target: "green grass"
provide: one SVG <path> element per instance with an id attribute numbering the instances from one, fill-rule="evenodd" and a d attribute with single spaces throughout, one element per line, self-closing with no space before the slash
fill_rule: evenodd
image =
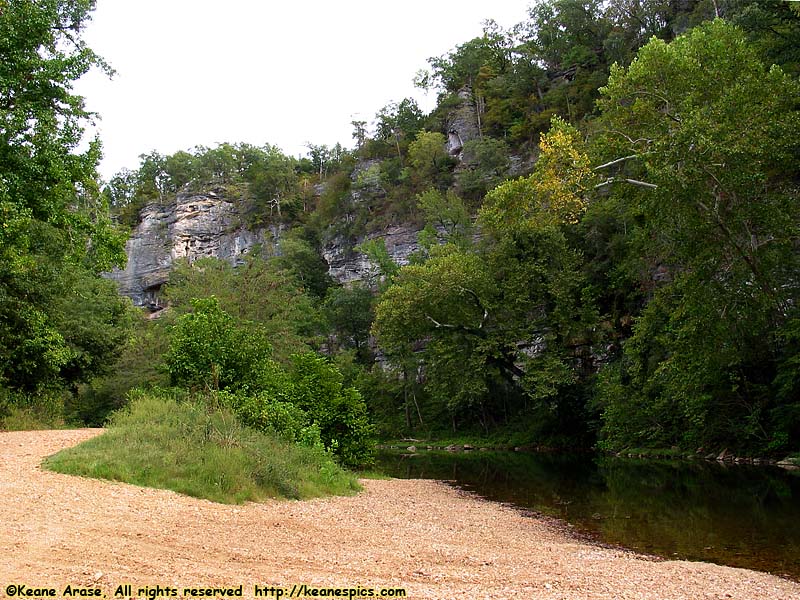
<path id="1" fill-rule="evenodd" d="M 16 393 L 0 388 L 0 431 L 22 431 L 60 429 L 66 428 L 63 412 L 63 396 L 58 392 L 43 392 L 39 394 L 31 395 Z"/>
<path id="2" fill-rule="evenodd" d="M 147 487 L 169 489 L 181 493 L 222 503 L 238 503 L 274 498 L 302 499 L 330 495 L 351 495 L 360 489 L 355 475 L 342 469 L 320 448 L 306 448 L 241 425 L 232 413 L 217 408 L 212 409 L 200 400 L 178 400 L 162 393 L 135 393 L 129 406 L 112 416 L 106 433 L 46 459 L 44 467 L 62 473 L 121 481 Z"/>
<path id="3" fill-rule="evenodd" d="M 31 407 L 14 408 L 9 409 L 9 413 L 0 420 L 0 430 L 9 431 L 24 431 L 58 429 L 63 429 L 65 426 L 63 419 L 41 414 Z"/>

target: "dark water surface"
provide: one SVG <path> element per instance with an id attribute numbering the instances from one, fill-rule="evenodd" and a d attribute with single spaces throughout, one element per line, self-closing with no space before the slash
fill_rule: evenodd
<path id="1" fill-rule="evenodd" d="M 379 470 L 394 477 L 445 480 L 488 499 L 503 502 L 565 520 L 577 530 L 588 534 L 600 541 L 670 558 L 704 561 L 764 571 L 800 580 L 800 471 L 788 472 L 776 467 L 738 465 L 724 466 L 716 463 L 622 459 L 595 456 L 504 452 L 425 452 L 411 456 L 389 451 L 379 454 Z"/>

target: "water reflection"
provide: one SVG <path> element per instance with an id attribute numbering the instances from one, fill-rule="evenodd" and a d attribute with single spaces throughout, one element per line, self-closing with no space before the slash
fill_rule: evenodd
<path id="1" fill-rule="evenodd" d="M 547 454 L 471 452 L 467 453 L 427 452 L 411 456 L 386 452 L 379 457 L 381 470 L 390 475 L 405 478 L 443 479 L 490 499 L 505 502 L 563 519 L 605 542 L 667 557 L 707 561 L 771 572 L 800 580 L 800 475 L 775 468 L 739 465 L 726 467 L 715 463 L 666 461 L 643 461 L 590 456 L 571 456 Z"/>

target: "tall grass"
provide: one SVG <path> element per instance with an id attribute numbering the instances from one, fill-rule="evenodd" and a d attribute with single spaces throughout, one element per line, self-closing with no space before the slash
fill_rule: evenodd
<path id="1" fill-rule="evenodd" d="M 63 473 L 121 481 L 143 486 L 166 489 L 223 503 L 238 503 L 274 498 L 300 499 L 320 496 L 353 494 L 360 489 L 355 476 L 339 467 L 321 447 L 307 448 L 241 425 L 232 413 L 196 399 L 179 399 L 165 392 L 142 392 L 132 394 L 131 402 L 126 408 L 112 415 L 106 433 L 48 458 L 44 464 L 46 468 Z"/>
<path id="2" fill-rule="evenodd" d="M 65 427 L 63 406 L 65 394 L 57 391 L 45 391 L 34 394 L 28 394 L 16 392 L 0 387 L 0 431 L 19 431 L 57 429 Z"/>

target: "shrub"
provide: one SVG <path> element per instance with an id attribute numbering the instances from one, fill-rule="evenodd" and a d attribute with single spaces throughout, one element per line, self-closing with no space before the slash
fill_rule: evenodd
<path id="1" fill-rule="evenodd" d="M 217 299 L 213 297 L 191 300 L 194 312 L 180 317 L 173 331 L 169 350 L 165 358 L 171 385 L 184 386 L 194 389 L 234 389 L 256 384 L 260 378 L 268 377 L 279 368 L 270 360 L 271 347 L 266 338 L 243 327 L 230 315 L 221 309 Z"/>

